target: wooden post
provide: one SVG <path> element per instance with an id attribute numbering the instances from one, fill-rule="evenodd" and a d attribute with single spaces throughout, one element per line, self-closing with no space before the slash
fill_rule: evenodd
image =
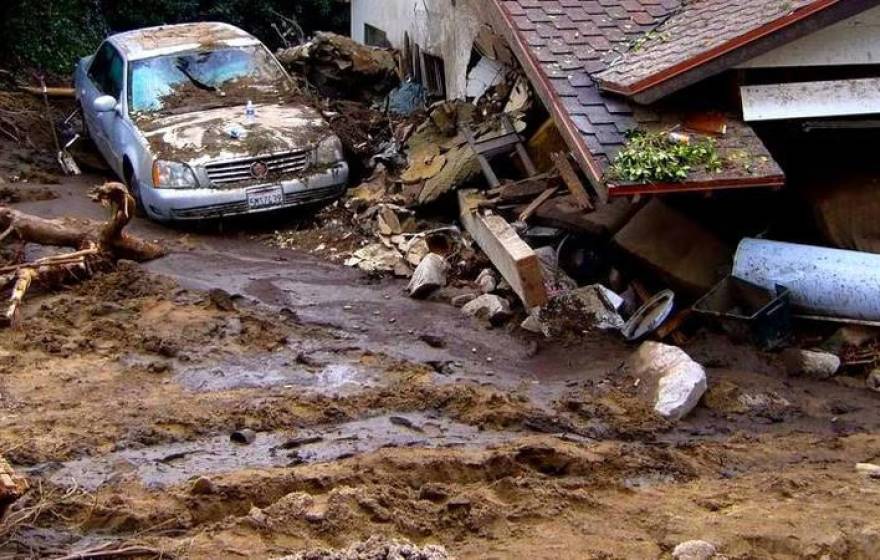
<path id="1" fill-rule="evenodd" d="M 536 254 L 519 236 L 513 228 L 501 217 L 495 214 L 483 215 L 479 212 L 480 202 L 485 199 L 475 190 L 459 190 L 458 195 L 462 224 L 487 256 L 498 271 L 507 281 L 520 298 L 527 309 L 544 305 L 549 299 L 543 279 L 540 263 Z"/>

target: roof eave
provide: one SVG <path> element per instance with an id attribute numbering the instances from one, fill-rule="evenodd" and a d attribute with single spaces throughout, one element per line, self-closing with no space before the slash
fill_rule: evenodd
<path id="1" fill-rule="evenodd" d="M 620 84 L 597 78 L 600 89 L 628 97 L 641 104 L 650 104 L 682 89 L 729 69 L 769 51 L 880 4 L 880 0 L 823 0 L 797 11 L 683 62 L 631 84 Z"/>
<path id="2" fill-rule="evenodd" d="M 785 178 L 784 174 L 759 177 L 727 178 L 714 180 L 694 181 L 686 181 L 679 183 L 612 184 L 608 184 L 609 196 L 613 197 L 668 193 L 693 192 L 713 191 L 729 189 L 756 188 L 782 188 L 785 184 Z"/>

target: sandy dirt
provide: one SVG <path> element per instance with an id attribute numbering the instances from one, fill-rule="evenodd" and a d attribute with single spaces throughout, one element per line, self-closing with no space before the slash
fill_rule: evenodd
<path id="1" fill-rule="evenodd" d="M 110 542 L 120 547 L 136 543 L 185 559 L 321 557 L 316 551 L 396 541 L 442 546 L 450 556 L 467 559 L 547 558 L 626 559 L 670 558 L 676 544 L 691 539 L 710 540 L 727 559 L 871 559 L 880 557 L 880 483 L 855 472 L 854 464 L 880 460 L 880 397 L 849 376 L 825 382 L 786 377 L 777 358 L 703 330 L 685 348 L 708 369 L 710 391 L 692 415 L 675 426 L 652 416 L 622 365 L 634 348 L 607 334 L 555 344 L 508 329 L 488 329 L 446 304 L 409 300 L 400 281 L 372 278 L 321 257 L 315 246 L 279 248 L 265 244 L 266 231 L 244 226 L 172 230 L 138 220 L 132 228 L 142 236 L 164 240 L 171 254 L 147 265 L 126 264 L 67 289 L 29 297 L 18 329 L 0 331 L 0 451 L 34 486 L 17 508 L 34 514 L 0 531 L 0 558 L 54 558 Z M 102 178 L 86 176 L 56 184 L 7 185 L 56 196 L 18 195 L 16 207 L 47 216 L 101 214 L 85 197 L 86 188 Z"/>

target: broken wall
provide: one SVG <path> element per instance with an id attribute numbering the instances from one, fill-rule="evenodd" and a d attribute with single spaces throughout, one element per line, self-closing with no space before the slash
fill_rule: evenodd
<path id="1" fill-rule="evenodd" d="M 406 35 L 426 53 L 443 59 L 445 68 L 446 98 L 451 99 L 465 98 L 467 73 L 474 41 L 485 18 L 483 14 L 487 8 L 485 1 L 475 0 L 351 0 L 351 35 L 357 42 L 366 43 L 367 25 L 384 32 L 393 48 L 402 49 Z"/>

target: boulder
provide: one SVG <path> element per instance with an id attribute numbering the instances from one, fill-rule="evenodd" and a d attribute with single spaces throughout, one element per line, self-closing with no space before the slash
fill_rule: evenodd
<path id="1" fill-rule="evenodd" d="M 510 305 L 507 300 L 498 296 L 490 294 L 485 294 L 468 303 L 462 308 L 462 312 L 469 316 L 485 320 L 495 326 L 501 325 L 511 317 Z"/>
<path id="2" fill-rule="evenodd" d="M 653 404 L 655 412 L 666 419 L 676 421 L 687 415 L 698 403 L 707 389 L 707 379 L 703 367 L 691 359 L 684 351 L 677 347 L 654 342 L 644 342 L 630 360 L 630 372 L 640 380 L 640 386 L 644 394 Z"/>
<path id="3" fill-rule="evenodd" d="M 782 357 L 786 370 L 789 375 L 803 375 L 819 379 L 827 379 L 835 375 L 841 367 L 841 361 L 839 357 L 830 353 L 817 351 L 796 349 L 789 349 L 783 353 Z"/>
<path id="4" fill-rule="evenodd" d="M 438 289 L 446 285 L 448 265 L 443 257 L 434 253 L 430 253 L 419 263 L 414 272 L 408 287 L 410 296 L 417 299 L 423 299 Z"/>
<path id="5" fill-rule="evenodd" d="M 700 540 L 694 540 L 685 542 L 678 545 L 674 550 L 672 556 L 674 560 L 710 560 L 716 556 L 717 550 L 713 544 Z"/>

